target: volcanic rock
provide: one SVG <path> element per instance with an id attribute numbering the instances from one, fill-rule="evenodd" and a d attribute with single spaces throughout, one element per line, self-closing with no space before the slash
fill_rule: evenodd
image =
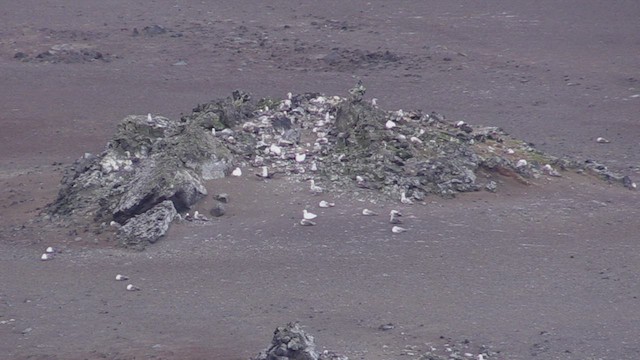
<path id="1" fill-rule="evenodd" d="M 314 337 L 308 334 L 302 329 L 298 323 L 290 323 L 283 327 L 279 327 L 275 330 L 271 345 L 251 360 L 349 360 L 346 356 L 341 355 L 328 351 L 319 353 L 315 350 L 316 346 L 314 341 Z"/>

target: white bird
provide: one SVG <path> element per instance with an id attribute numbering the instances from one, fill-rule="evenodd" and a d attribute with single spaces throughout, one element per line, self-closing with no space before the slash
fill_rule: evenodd
<path id="1" fill-rule="evenodd" d="M 148 117 L 147 118 L 148 122 L 153 122 L 153 119 L 151 113 L 148 113 Z"/>
<path id="2" fill-rule="evenodd" d="M 402 219 L 401 221 L 398 217 L 402 216 L 401 213 L 396 210 L 391 210 L 390 215 L 390 223 L 393 224 L 398 224 L 402 223 Z"/>
<path id="3" fill-rule="evenodd" d="M 301 163 L 305 161 L 306 157 L 306 153 L 296 153 L 295 158 L 296 162 Z"/>
<path id="4" fill-rule="evenodd" d="M 316 218 L 317 216 L 316 214 L 309 212 L 305 209 L 303 209 L 303 219 L 307 220 L 311 220 Z"/>
<path id="5" fill-rule="evenodd" d="M 138 291 L 141 289 L 137 287 L 132 284 L 128 284 L 126 288 L 127 291 Z"/>
<path id="6" fill-rule="evenodd" d="M 330 122 L 331 119 L 330 116 L 329 112 L 326 112 L 325 115 L 325 122 Z"/>
<path id="7" fill-rule="evenodd" d="M 205 216 L 201 214 L 196 210 L 194 213 L 193 217 L 195 220 L 204 221 L 209 221 L 209 219 Z"/>
<path id="8" fill-rule="evenodd" d="M 396 127 L 396 123 L 391 120 L 388 120 L 385 125 L 386 128 L 389 129 L 394 129 L 392 128 Z"/>
<path id="9" fill-rule="evenodd" d="M 256 176 L 260 177 L 264 179 L 266 179 L 271 178 L 271 174 L 269 174 L 268 167 L 266 166 L 262 166 L 262 168 L 261 173 L 256 173 Z"/>
<path id="10" fill-rule="evenodd" d="M 527 166 L 528 162 L 524 159 L 520 159 L 516 164 L 516 168 L 524 167 Z"/>
<path id="11" fill-rule="evenodd" d="M 290 100 L 292 99 L 292 94 L 293 93 L 289 92 L 287 94 L 287 99 Z"/>
<path id="12" fill-rule="evenodd" d="M 410 199 L 406 197 L 406 191 L 403 191 L 401 195 L 401 203 L 406 204 L 413 204 L 413 201 Z"/>
<path id="13" fill-rule="evenodd" d="M 371 103 L 373 107 L 377 107 L 377 100 L 379 99 L 375 98 L 372 98 L 371 101 Z"/>
<path id="14" fill-rule="evenodd" d="M 129 279 L 130 278 L 124 275 L 118 274 L 117 274 L 115 278 L 116 281 L 124 281 Z"/>
<path id="15" fill-rule="evenodd" d="M 216 134 L 216 130 L 217 129 L 213 128 L 211 130 L 212 135 L 215 136 Z"/>
<path id="16" fill-rule="evenodd" d="M 238 177 L 242 176 L 242 172 L 240 168 L 238 167 L 236 168 L 232 171 L 232 176 Z"/>
<path id="17" fill-rule="evenodd" d="M 407 229 L 397 226 L 393 226 L 392 228 L 392 232 L 395 233 L 402 233 L 407 231 Z"/>
<path id="18" fill-rule="evenodd" d="M 302 219 L 300 222 L 300 225 L 305 226 L 311 226 L 316 225 L 316 223 L 310 220 L 306 219 Z"/>
<path id="19" fill-rule="evenodd" d="M 56 250 L 52 247 L 47 247 L 46 249 L 46 253 L 54 253 L 55 251 Z"/>
<path id="20" fill-rule="evenodd" d="M 274 144 L 272 144 L 269 149 L 269 151 L 273 154 L 277 156 L 281 156 L 282 154 L 282 150 L 278 145 Z"/>
<path id="21" fill-rule="evenodd" d="M 310 191 L 315 194 L 319 194 L 323 192 L 323 189 L 320 187 L 316 185 L 314 179 L 310 179 Z"/>
<path id="22" fill-rule="evenodd" d="M 377 213 L 371 210 L 365 208 L 365 209 L 362 210 L 362 215 L 369 216 L 374 216 L 378 215 Z"/>
<path id="23" fill-rule="evenodd" d="M 42 254 L 40 259 L 43 261 L 45 261 L 53 259 L 53 255 L 51 254 L 43 253 L 45 254 Z"/>
<path id="24" fill-rule="evenodd" d="M 335 203 L 330 203 L 324 200 L 321 200 L 318 206 L 322 208 L 327 208 L 336 206 L 335 205 Z"/>
<path id="25" fill-rule="evenodd" d="M 310 170 L 315 172 L 315 171 L 319 170 L 317 168 L 317 165 L 315 161 L 314 160 L 311 164 L 311 166 Z"/>
<path id="26" fill-rule="evenodd" d="M 596 140 L 596 142 L 601 143 L 610 143 L 610 140 L 607 139 L 602 137 L 598 137 Z"/>

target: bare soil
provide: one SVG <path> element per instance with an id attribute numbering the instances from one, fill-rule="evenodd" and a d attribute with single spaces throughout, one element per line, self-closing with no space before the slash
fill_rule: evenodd
<path id="1" fill-rule="evenodd" d="M 541 178 L 528 187 L 503 178 L 497 193 L 479 192 L 447 200 L 429 196 L 425 205 L 359 201 L 367 194 L 311 196 L 305 184 L 279 179 L 262 182 L 245 169 L 245 176 L 209 182 L 210 194 L 229 192 L 228 214 L 204 224 L 177 223 L 165 239 L 141 253 L 116 248 L 108 234 L 99 236 L 70 228 L 57 228 L 39 219 L 39 211 L 55 198 L 62 170 L 85 152 L 100 153 L 120 120 L 129 114 L 155 114 L 176 117 L 199 104 L 243 88 L 258 97 L 284 97 L 288 91 L 345 95 L 359 78 L 384 109 L 424 109 L 473 124 L 495 125 L 551 154 L 598 160 L 637 179 L 639 170 L 640 90 L 638 46 L 640 3 L 633 1 L 420 1 L 216 2 L 158 0 L 151 2 L 82 1 L 25 1 L 0 4 L 0 352 L 5 359 L 246 359 L 266 347 L 276 326 L 298 319 L 324 348 L 336 350 L 354 359 L 416 359 L 427 350 L 446 355 L 448 346 L 476 355 L 488 348 L 495 359 L 640 359 L 640 243 L 638 239 L 638 193 L 585 176 L 566 173 L 563 178 Z M 386 214 L 392 207 L 404 211 L 406 234 L 392 234 L 385 218 L 358 215 L 364 206 Z M 305 206 L 319 215 L 316 227 L 296 225 Z M 129 293 L 114 275 L 125 274 L 142 290 Z M 52 261 L 39 261 L 47 245 L 60 250 Z M 335 201 L 336 207 L 322 210 L 316 206 L 320 199 Z M 196 209 L 205 214 L 213 202 L 210 195 Z M 395 328 L 383 332 L 379 326 L 390 322 Z M 611 143 L 596 143 L 596 137 L 606 137 Z"/>

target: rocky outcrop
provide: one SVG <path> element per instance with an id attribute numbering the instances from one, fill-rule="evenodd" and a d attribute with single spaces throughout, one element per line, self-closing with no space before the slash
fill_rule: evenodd
<path id="1" fill-rule="evenodd" d="M 115 223 L 124 227 L 117 233 L 121 244 L 138 248 L 156 241 L 167 229 L 176 212 L 185 212 L 208 193 L 203 181 L 225 176 L 233 165 L 254 166 L 259 178 L 268 179 L 277 174 L 295 181 L 314 180 L 314 192 L 322 187 L 329 191 L 376 194 L 409 203 L 424 200 L 429 194 L 450 197 L 457 193 L 482 190 L 499 191 L 499 176 L 513 177 L 523 183 L 542 176 L 561 176 L 560 171 L 572 168 L 636 189 L 636 184 L 627 176 L 618 176 L 596 162 L 579 163 L 560 159 L 537 151 L 531 144 L 512 138 L 499 128 L 474 126 L 461 121 L 449 122 L 442 115 L 417 111 L 386 111 L 363 99 L 366 89 L 359 83 L 346 98 L 315 93 L 289 95 L 283 100 L 262 99 L 255 104 L 247 93 L 236 91 L 229 97 L 197 106 L 192 113 L 176 121 L 160 116 L 127 116 L 118 126 L 116 133 L 101 155 L 86 154 L 72 165 L 64 176 L 57 200 L 46 209 L 53 216 L 82 218 L 95 224 Z M 224 206 L 211 210 L 212 217 L 224 215 Z"/>
<path id="2" fill-rule="evenodd" d="M 172 201 L 165 200 L 147 211 L 131 218 L 124 225 L 119 228 L 118 235 L 122 245 L 136 249 L 142 249 L 148 244 L 154 243 L 166 233 L 177 212 Z"/>
<path id="3" fill-rule="evenodd" d="M 204 181 L 225 176 L 233 162 L 233 156 L 227 148 L 205 123 L 189 119 L 173 120 L 160 116 L 143 116 L 131 115 L 121 121 L 112 140 L 108 142 L 106 150 L 99 155 L 86 154 L 74 163 L 65 173 L 57 199 L 45 209 L 53 218 L 65 218 L 80 222 L 88 222 L 96 225 L 112 223 L 117 226 L 122 225 L 117 234 L 120 244 L 141 249 L 145 244 L 157 241 L 167 230 L 176 213 L 185 211 L 207 194 Z M 236 115 L 235 107 L 243 108 L 246 98 L 230 98 L 216 102 L 222 107 L 217 116 L 228 119 Z"/>
<path id="4" fill-rule="evenodd" d="M 302 329 L 298 323 L 290 323 L 285 326 L 276 328 L 270 345 L 257 356 L 251 360 L 349 360 L 346 356 L 337 354 L 330 351 L 317 352 L 314 337 L 308 334 Z"/>

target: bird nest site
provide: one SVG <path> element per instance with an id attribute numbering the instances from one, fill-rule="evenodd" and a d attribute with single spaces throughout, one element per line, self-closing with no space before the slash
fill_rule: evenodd
<path id="1" fill-rule="evenodd" d="M 206 182 L 227 176 L 254 176 L 257 181 L 277 178 L 297 182 L 308 182 L 308 192 L 315 193 L 331 192 L 334 197 L 355 196 L 375 201 L 390 200 L 408 204 L 424 202 L 427 196 L 453 197 L 458 193 L 476 191 L 497 191 L 507 177 L 525 185 L 543 177 L 559 177 L 568 170 L 597 176 L 633 189 L 636 185 L 629 177 L 614 174 L 601 164 L 568 160 L 544 154 L 527 142 L 513 138 L 497 127 L 471 125 L 461 121 L 447 121 L 443 115 L 415 110 L 385 110 L 378 107 L 375 99 L 364 100 L 366 88 L 359 82 L 345 97 L 324 95 L 319 93 L 289 94 L 283 99 L 254 99 L 247 93 L 237 90 L 229 97 L 200 105 L 177 121 L 159 116 L 129 116 L 123 120 L 103 153 L 98 155 L 85 154 L 65 172 L 58 198 L 46 208 L 47 218 L 66 222 L 70 221 L 100 230 L 116 227 L 118 243 L 139 249 L 158 240 L 167 230 L 175 218 L 192 220 L 189 209 L 208 194 Z M 206 216 L 195 213 L 195 219 L 207 220 Z M 211 212 L 219 217 L 224 211 Z"/>

